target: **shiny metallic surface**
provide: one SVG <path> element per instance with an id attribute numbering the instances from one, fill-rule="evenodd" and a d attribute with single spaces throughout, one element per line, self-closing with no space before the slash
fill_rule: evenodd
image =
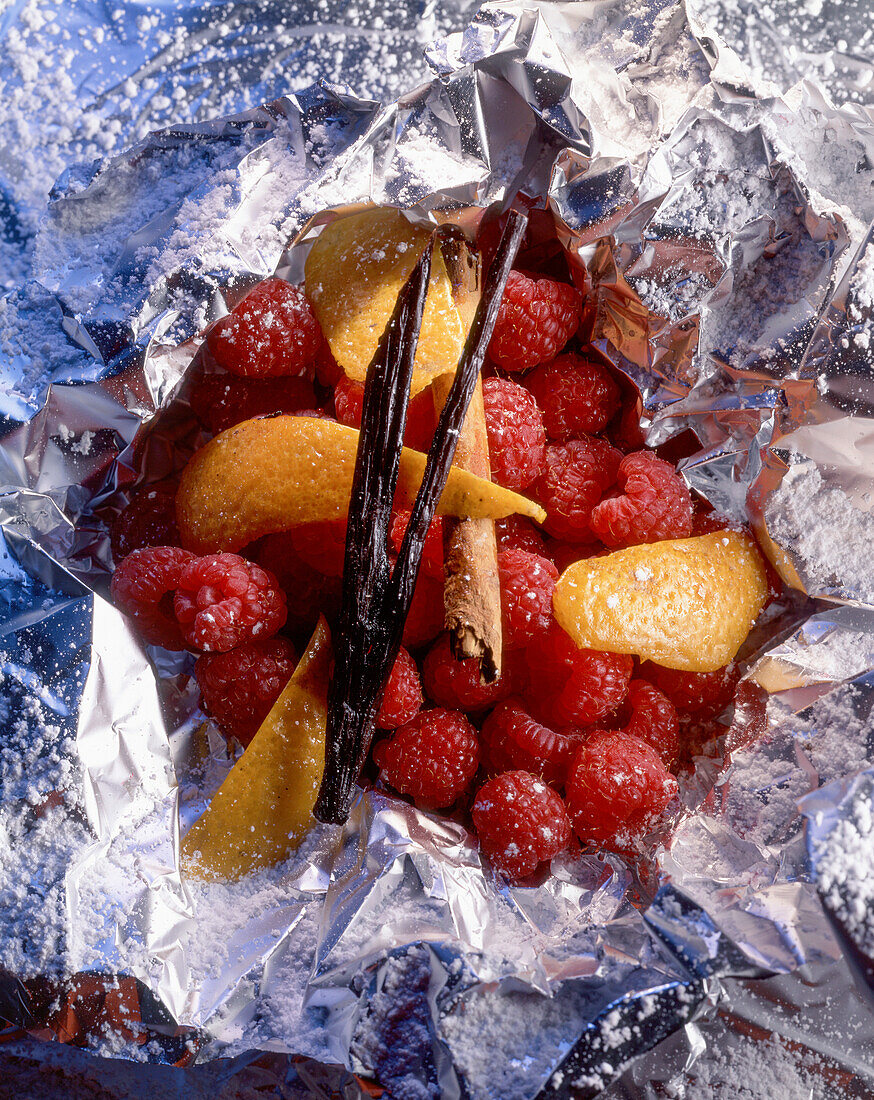
<path id="1" fill-rule="evenodd" d="M 465 1095 L 467 1068 L 452 1035 L 488 996 L 496 1014 L 524 993 L 561 1006 L 564 1018 L 533 1062 L 506 1070 L 503 1096 L 594 1094 L 621 1073 L 614 1095 L 645 1096 L 656 1078 L 622 1072 L 630 1056 L 655 1048 L 639 1065 L 686 1070 L 743 1017 L 766 975 L 797 1010 L 814 997 L 797 973 L 837 974 L 842 951 L 817 894 L 798 801 L 815 790 L 837 811 L 852 776 L 872 763 L 864 733 L 874 656 L 872 610 L 842 584 L 814 587 L 786 545 L 779 563 L 798 593 L 768 612 L 745 653 L 744 696 L 719 764 L 709 761 L 683 787 L 679 821 L 652 868 L 633 868 L 616 856 L 560 856 L 543 885 L 512 889 L 495 881 L 464 829 L 376 792 L 363 794 L 343 835 L 318 831 L 278 875 L 258 916 L 241 915 L 226 959 L 205 977 L 194 962 L 211 930 L 203 898 L 178 872 L 179 836 L 232 763 L 198 710 L 187 658 L 144 650 L 106 598 L 111 565 L 106 526 L 132 484 L 176 473 L 200 440 L 185 411 L 185 381 L 204 328 L 274 269 L 299 279 L 307 244 L 329 212 L 362 203 L 396 204 L 421 221 L 450 215 L 473 228 L 486 207 L 522 192 L 547 197 L 566 245 L 592 275 L 596 350 L 639 388 L 648 442 L 657 445 L 691 428 L 701 447 L 682 463 L 687 482 L 719 510 L 767 534 L 767 504 L 792 461 L 812 461 L 859 501 L 871 486 L 871 352 L 863 338 L 872 321 L 856 289 L 874 214 L 874 113 L 851 102 L 837 108 L 814 84 L 766 88 L 694 4 L 660 0 L 635 13 L 624 3 L 485 4 L 465 30 L 434 41 L 426 51 L 435 79 L 384 107 L 326 83 L 216 121 L 171 125 L 95 166 L 71 168 L 58 183 L 33 248 L 32 280 L 5 301 L 13 336 L 0 350 L 2 578 L 4 671 L 30 692 L 47 672 L 21 656 L 19 635 L 74 639 L 76 675 L 48 700 L 65 715 L 78 830 L 62 880 L 65 965 L 138 979 L 183 1029 L 188 1055 L 166 1051 L 155 1060 L 217 1057 L 255 1033 L 266 1051 L 299 1054 L 261 1012 L 281 991 L 302 927 L 319 925 L 305 993 L 306 1011 L 322 1021 L 323 1059 L 379 1076 L 379 996 L 405 973 L 421 977 L 427 1072 L 445 1097 Z M 827 751 L 817 739 L 824 707 L 836 707 L 854 751 Z M 7 996 L 24 1007 L 34 990 L 11 974 Z M 846 1069 L 855 1081 L 871 1076 L 873 1062 L 860 1055 Z M 829 142 L 837 155 L 825 168 L 817 152 Z M 70 998 L 64 1036 L 78 1017 Z M 207 777 L 193 796 L 188 774 Z M 744 739 L 751 713 L 760 736 Z"/>

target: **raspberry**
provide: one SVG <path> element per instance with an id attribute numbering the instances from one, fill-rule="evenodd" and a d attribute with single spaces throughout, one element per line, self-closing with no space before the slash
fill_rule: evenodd
<path id="1" fill-rule="evenodd" d="M 550 859 L 569 845 L 571 838 L 571 825 L 567 811 L 560 797 L 537 776 L 521 770 L 505 773 L 487 781 L 478 792 L 471 811 L 481 848 L 487 855 L 498 872 L 512 879 L 521 879 L 531 874 L 542 861 Z"/>
<path id="2" fill-rule="evenodd" d="M 560 733 L 543 726 L 527 713 L 521 699 L 511 697 L 498 705 L 487 717 L 482 727 L 481 742 L 484 761 L 490 771 L 499 772 L 518 769 L 538 775 L 547 783 L 560 784 L 564 782 L 567 769 L 576 750 L 583 737 L 583 733 Z"/>
<path id="3" fill-rule="evenodd" d="M 406 426 L 404 436 L 404 445 L 415 450 L 428 452 L 436 425 L 433 396 L 430 390 L 426 389 L 411 397 L 408 405 Z M 334 394 L 334 402 L 337 419 L 348 426 L 360 428 L 363 412 L 364 385 L 343 375 L 336 384 Z"/>
<path id="4" fill-rule="evenodd" d="M 577 648 L 573 641 L 554 621 L 526 650 L 529 672 L 529 700 L 536 714 L 553 729 L 561 729 L 566 726 L 584 726 L 594 723 L 617 708 L 626 695 L 633 668 L 633 658 L 626 655 Z"/>
<path id="5" fill-rule="evenodd" d="M 347 524 L 345 519 L 308 522 L 288 531 L 290 545 L 301 560 L 326 576 L 342 577 L 344 567 Z"/>
<path id="6" fill-rule="evenodd" d="M 336 415 L 339 422 L 353 427 L 360 427 L 362 420 L 364 392 L 364 385 L 343 375 L 337 382 L 334 391 L 334 406 Z"/>
<path id="7" fill-rule="evenodd" d="M 553 563 L 546 558 L 520 550 L 502 550 L 497 557 L 500 577 L 504 649 L 511 649 L 526 645 L 534 637 L 548 627 L 552 617 L 552 596 L 559 574 Z"/>
<path id="8" fill-rule="evenodd" d="M 317 400 L 311 381 L 298 377 L 241 378 L 234 375 L 213 374 L 204 376 L 192 389 L 189 399 L 192 410 L 204 427 L 213 434 L 217 434 L 245 420 L 278 412 L 289 414 L 317 405 Z"/>
<path id="9" fill-rule="evenodd" d="M 740 674 L 737 666 L 733 663 L 711 672 L 699 673 L 673 669 L 647 661 L 641 668 L 641 674 L 653 683 L 672 703 L 680 716 L 694 715 L 702 719 L 715 717 L 732 701 Z"/>
<path id="10" fill-rule="evenodd" d="M 566 801 L 575 832 L 581 839 L 626 846 L 628 842 L 651 826 L 677 792 L 677 783 L 654 748 L 639 738 L 626 733 L 594 730 L 578 749 L 570 766 L 566 786 Z"/>
<path id="11" fill-rule="evenodd" d="M 549 439 L 562 442 L 584 435 L 596 434 L 603 430 L 618 409 L 620 401 L 620 390 L 605 366 L 572 353 L 566 353 L 535 369 L 525 380 L 525 385 L 534 397 L 542 412 L 543 424 Z"/>
<path id="12" fill-rule="evenodd" d="M 639 451 L 622 458 L 618 473 L 618 484 L 625 494 L 606 499 L 592 509 L 591 529 L 608 546 L 613 548 L 689 537 L 692 531 L 692 503 L 689 490 L 670 463 L 647 451 Z"/>
<path id="13" fill-rule="evenodd" d="M 172 594 L 177 587 L 184 568 L 197 560 L 194 554 L 176 547 L 154 547 L 134 550 L 119 563 L 111 582 L 111 595 L 118 607 L 133 619 L 139 631 L 147 642 L 173 650 L 184 650 L 186 643 L 173 613 Z"/>
<path id="14" fill-rule="evenodd" d="M 449 806 L 465 791 L 476 772 L 479 762 L 479 749 L 476 731 L 464 715 L 456 711 L 437 708 L 420 712 L 413 720 L 396 730 L 391 739 L 379 742 L 374 746 L 373 757 L 385 781 L 397 790 L 412 797 L 417 805 L 429 810 Z"/>
<path id="15" fill-rule="evenodd" d="M 203 556 L 189 563 L 182 571 L 174 600 L 174 611 L 188 646 L 210 652 L 228 651 L 245 642 L 272 637 L 286 622 L 286 598 L 273 575 L 235 554 L 220 553 Z"/>
<path id="16" fill-rule="evenodd" d="M 322 348 L 323 338 L 317 319 L 302 290 L 276 278 L 270 278 L 257 285 L 232 311 L 213 326 L 207 338 L 208 346 L 218 364 L 230 373 L 249 377 L 262 378 L 272 376 L 309 374 L 314 360 Z"/>
<path id="17" fill-rule="evenodd" d="M 422 574 L 442 582 L 444 577 L 444 525 L 442 516 L 436 516 L 431 523 L 425 539 L 421 564 Z M 407 526 L 411 517 L 411 512 L 402 510 L 393 515 L 390 533 L 390 542 L 395 554 L 399 553 Z"/>
<path id="18" fill-rule="evenodd" d="M 118 563 L 134 550 L 146 547 L 178 545 L 181 540 L 176 521 L 175 499 L 178 486 L 176 482 L 162 481 L 141 488 L 132 494 L 129 502 L 113 521 L 110 532 L 110 542 L 114 561 Z"/>
<path id="19" fill-rule="evenodd" d="M 504 676 L 492 684 L 481 684 L 479 662 L 474 658 L 457 660 L 450 651 L 449 634 L 444 634 L 431 648 L 425 658 L 422 669 L 423 686 L 428 697 L 441 706 L 473 712 L 486 709 L 510 693 L 510 686 Z"/>
<path id="20" fill-rule="evenodd" d="M 508 371 L 522 371 L 550 360 L 562 349 L 578 327 L 583 296 L 574 287 L 543 276 L 528 276 L 518 271 L 512 271 L 508 279 L 488 351 L 490 358 L 499 366 Z"/>
<path id="21" fill-rule="evenodd" d="M 547 511 L 546 530 L 552 535 L 565 541 L 592 542 L 596 537 L 590 525 L 593 510 L 607 489 L 614 484 L 622 457 L 620 453 L 603 440 L 586 437 L 563 444 L 547 445 L 543 472 L 534 484 L 532 491 Z"/>
<path id="22" fill-rule="evenodd" d="M 541 413 L 530 393 L 515 382 L 490 377 L 483 382 L 483 396 L 492 480 L 516 492 L 525 488 L 539 475 L 543 463 L 546 439 Z"/>
<path id="23" fill-rule="evenodd" d="M 662 692 L 643 679 L 632 679 L 629 685 L 628 693 L 620 711 L 619 718 L 623 725 L 623 732 L 638 737 L 654 747 L 668 767 L 676 764 L 679 754 L 679 724 L 676 710 L 672 702 Z"/>
<path id="24" fill-rule="evenodd" d="M 246 557 L 254 561 L 266 571 L 276 576 L 281 588 L 292 597 L 287 607 L 286 629 L 310 635 L 321 613 L 331 622 L 336 621 L 341 603 L 341 584 L 338 577 L 328 577 L 302 560 L 295 551 L 290 538 L 291 532 L 282 532 L 262 537 L 247 548 Z"/>
<path id="25" fill-rule="evenodd" d="M 418 671 L 415 661 L 406 649 L 401 648 L 388 679 L 382 701 L 376 719 L 376 726 L 385 729 L 395 729 L 411 721 L 422 707 L 423 695 Z"/>
<path id="26" fill-rule="evenodd" d="M 417 580 L 412 601 L 403 631 L 403 643 L 407 648 L 414 649 L 431 642 L 444 629 L 444 587 L 442 583 L 421 573 Z"/>
<path id="27" fill-rule="evenodd" d="M 545 557 L 552 556 L 547 552 L 545 540 L 540 532 L 531 521 L 514 513 L 506 518 L 495 520 L 495 531 L 499 551 L 510 549 L 520 549 Z"/>
<path id="28" fill-rule="evenodd" d="M 297 658 L 291 645 L 285 638 L 277 637 L 243 644 L 227 652 L 200 655 L 195 665 L 195 677 L 201 691 L 203 710 L 213 718 L 226 735 L 236 737 L 244 746 L 248 745 L 284 689 L 296 666 Z"/>

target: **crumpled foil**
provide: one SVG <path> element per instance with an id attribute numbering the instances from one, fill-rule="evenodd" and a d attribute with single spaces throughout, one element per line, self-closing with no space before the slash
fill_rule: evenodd
<path id="1" fill-rule="evenodd" d="M 34 249 L 33 279 L 6 300 L 0 454 L 4 684 L 9 848 L 33 884 L 8 917 L 19 931 L 44 901 L 29 953 L 1 974 L 2 1012 L 14 1034 L 51 1035 L 141 1060 L 179 1065 L 254 1048 L 335 1063 L 385 1084 L 393 1095 L 487 1096 L 596 1095 L 636 1056 L 672 1045 L 692 1067 L 728 998 L 768 976 L 801 1006 L 795 974 L 833 971 L 843 953 L 817 891 L 799 800 L 834 790 L 872 764 L 867 734 L 874 649 L 874 607 L 860 586 L 806 567 L 770 509 L 785 478 L 813 468 L 862 513 L 870 480 L 870 307 L 865 286 L 867 232 L 874 215 L 874 113 L 853 103 L 836 108 L 815 84 L 803 81 L 784 94 L 760 81 L 690 3 L 660 0 L 635 11 L 623 3 L 527 5 L 513 1 L 484 5 L 467 28 L 428 47 L 434 81 L 383 107 L 326 83 L 228 118 L 161 130 L 109 161 L 69 170 L 56 186 Z M 701 446 L 681 467 L 690 486 L 729 517 L 752 520 L 791 589 L 748 640 L 738 713 L 725 741 L 725 766 L 702 761 L 674 833 L 646 884 L 617 857 L 559 858 L 543 886 L 511 889 L 488 878 L 464 829 L 377 793 L 362 795 L 346 830 L 317 829 L 281 870 L 234 887 L 203 889 L 178 874 L 178 838 L 231 765 L 197 707 L 188 658 L 144 649 L 106 598 L 111 565 L 105 522 L 132 485 L 178 471 L 199 441 L 174 406 L 205 327 L 272 271 L 299 279 L 307 245 L 326 211 L 367 203 L 396 205 L 425 221 L 447 211 L 471 228 L 489 205 L 508 203 L 518 191 L 548 197 L 565 247 L 589 268 L 591 343 L 639 389 L 645 438 L 657 445 L 692 430 Z M 37 866 L 27 839 L 50 821 L 65 841 L 54 865 Z M 41 765 L 24 778 L 11 765 L 39 732 Z M 846 1063 L 852 1080 L 874 1075 L 870 1046 Z M 612 1087 L 646 1095 L 626 1074 Z M 488 1020 L 489 1066 L 478 1069 Z"/>

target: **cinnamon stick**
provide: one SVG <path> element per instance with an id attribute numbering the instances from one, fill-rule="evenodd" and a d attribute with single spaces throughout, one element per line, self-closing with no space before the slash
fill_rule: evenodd
<path id="1" fill-rule="evenodd" d="M 468 518 L 455 521 L 447 536 L 445 546 L 444 623 L 449 633 L 452 652 L 459 659 L 476 658 L 479 662 L 481 680 L 488 684 L 500 677 L 502 645 L 501 609 L 496 537 L 493 520 Z M 480 299 L 480 257 L 470 250 L 465 239 L 446 232 L 445 227 L 441 237 L 441 251 L 452 284 L 453 300 L 468 330 Z M 479 378 L 460 433 L 454 464 L 485 479 L 491 478 L 481 380 Z M 445 403 L 453 378 L 446 375 L 436 380 L 433 386 L 435 409 L 439 413 Z"/>

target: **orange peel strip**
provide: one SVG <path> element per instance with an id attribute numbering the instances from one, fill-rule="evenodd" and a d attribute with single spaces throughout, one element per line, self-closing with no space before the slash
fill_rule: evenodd
<path id="1" fill-rule="evenodd" d="M 210 879 L 237 879 L 255 870 L 280 863 L 299 844 L 314 822 L 312 812 L 324 768 L 328 685 L 331 667 L 330 632 L 322 618 L 297 668 L 248 747 L 228 775 L 208 807 L 184 837 L 181 848 L 183 868 L 196 877 Z"/>
<path id="2" fill-rule="evenodd" d="M 561 576 L 554 591 L 553 603 L 556 620 L 580 647 L 635 655 L 672 668 L 698 672 L 714 671 L 734 658 L 766 600 L 769 590 L 764 565 L 754 541 L 748 535 L 733 531 L 720 531 L 697 537 L 640 545 L 572 564 Z"/>
<path id="3" fill-rule="evenodd" d="M 305 264 L 305 288 L 335 359 L 350 378 L 363 382 L 369 365 L 402 288 L 430 240 L 430 231 L 409 222 L 397 209 L 371 209 L 331 222 L 315 241 Z M 433 254 L 430 283 L 416 352 L 411 395 L 427 387 L 434 378 L 456 367 L 468 332 L 453 301 L 452 286 L 439 248 Z"/>
<path id="4" fill-rule="evenodd" d="M 328 420 L 304 417 L 283 416 L 246 421 L 220 434 L 194 455 L 183 473 L 177 499 L 177 518 L 184 546 L 198 553 L 238 550 L 263 535 L 289 529 L 304 523 L 340 518 L 347 515 L 359 438 L 359 430 Z M 461 517 L 501 518 L 517 512 L 542 523 L 545 512 L 533 501 L 453 466 L 437 511 Z M 411 507 L 423 476 L 427 456 L 406 448 L 402 451 L 396 500 L 399 507 Z"/>

